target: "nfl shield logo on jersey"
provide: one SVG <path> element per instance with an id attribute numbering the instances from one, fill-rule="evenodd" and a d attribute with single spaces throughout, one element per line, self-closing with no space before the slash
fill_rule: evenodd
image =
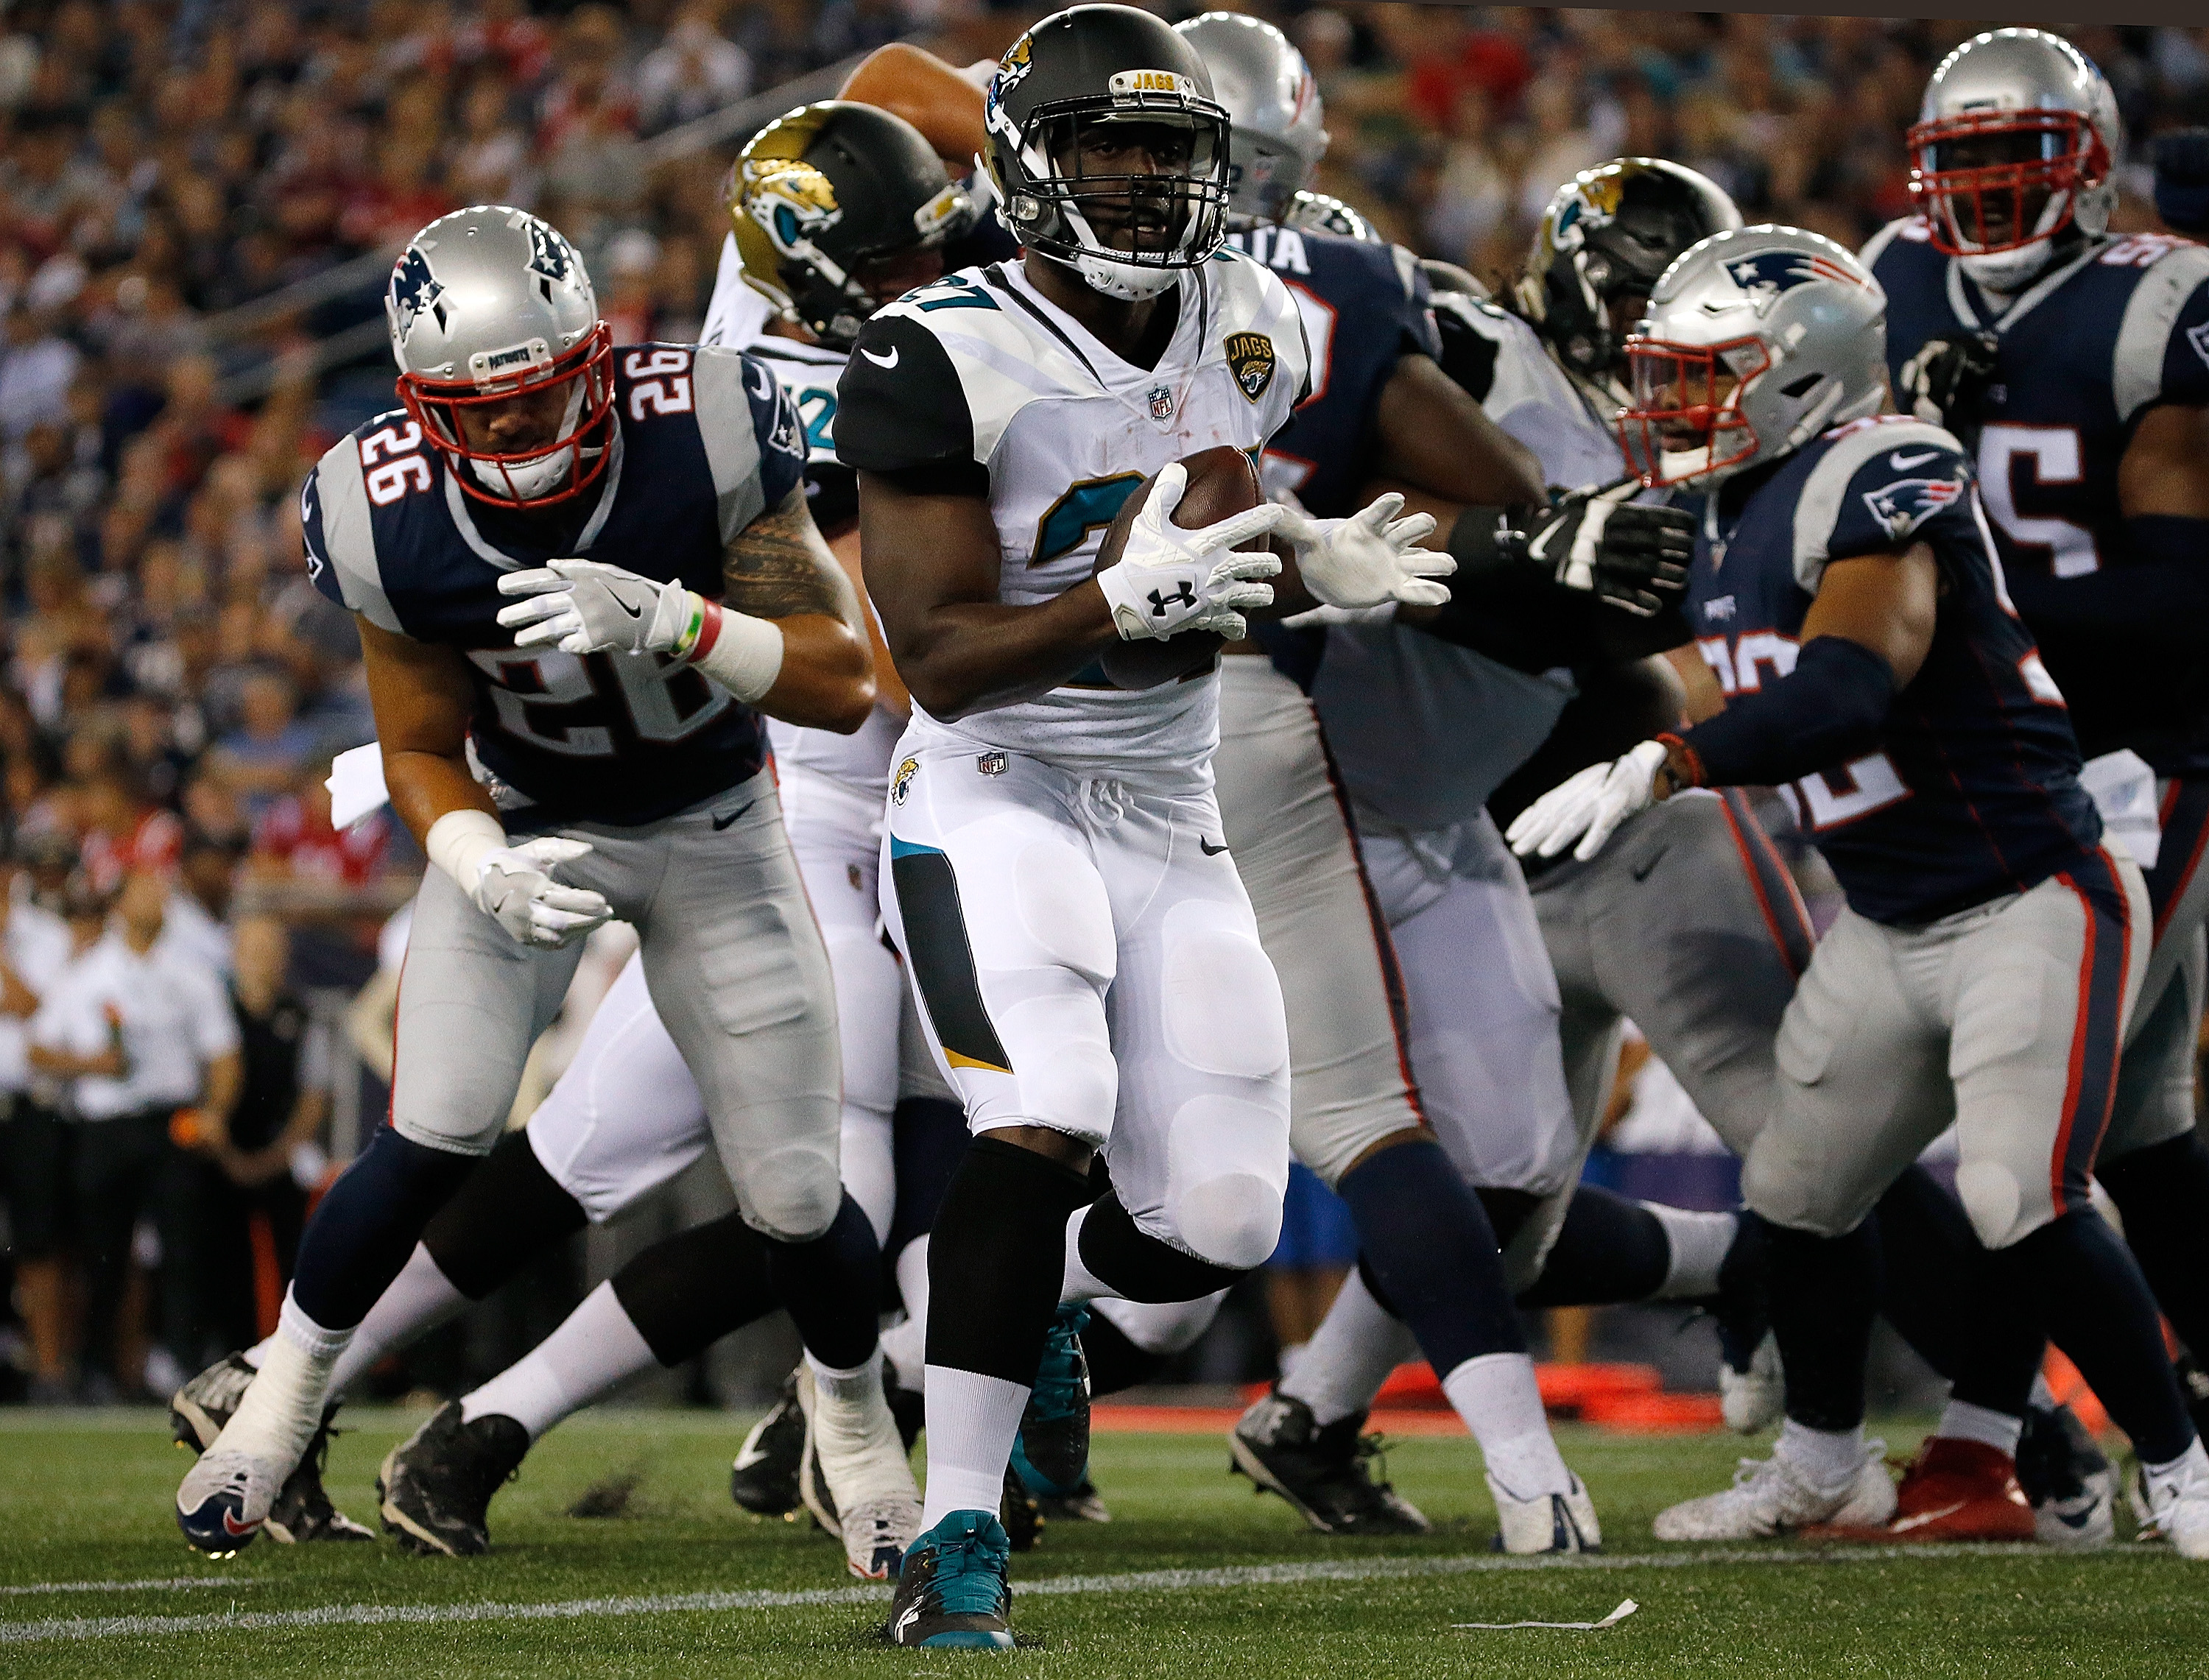
<path id="1" fill-rule="evenodd" d="M 1173 396 L 1170 388 L 1161 385 L 1150 389 L 1147 395 L 1150 415 L 1154 420 L 1162 422 L 1172 419 L 1174 410 Z"/>
<path id="2" fill-rule="evenodd" d="M 1246 332 L 1231 334 L 1223 345 L 1225 355 L 1238 385 L 1248 400 L 1255 404 L 1270 385 L 1276 367 L 1276 353 L 1271 338 L 1261 333 Z"/>
<path id="3" fill-rule="evenodd" d="M 1896 539 L 1906 536 L 1931 516 L 1954 502 L 1965 488 L 1965 480 L 1914 478 L 1898 480 L 1874 491 L 1865 492 L 1863 499 L 1872 515 Z"/>

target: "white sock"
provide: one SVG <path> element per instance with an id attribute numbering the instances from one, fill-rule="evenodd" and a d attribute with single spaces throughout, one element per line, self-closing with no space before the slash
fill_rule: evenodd
<path id="1" fill-rule="evenodd" d="M 319 1425 L 329 1388 L 332 1366 L 354 1333 L 351 1329 L 330 1330 L 308 1318 L 288 1290 L 280 1310 L 278 1334 L 263 1344 L 263 1363 L 215 1443 L 220 1449 L 242 1451 L 280 1466 L 285 1476 L 297 1465 Z"/>
<path id="2" fill-rule="evenodd" d="M 923 1520 L 924 1531 L 955 1511 L 980 1510 L 995 1516 L 1001 1503 L 1004 1475 L 1030 1391 L 1028 1387 L 956 1368 L 930 1366 L 927 1378 L 926 1480 Z"/>
<path id="3" fill-rule="evenodd" d="M 1089 1209 L 1087 1206 L 1076 1209 L 1068 1218 L 1066 1229 L 1064 1270 L 1061 1297 L 1062 1304 L 1082 1303 L 1117 1294 L 1112 1287 L 1098 1278 L 1082 1263 L 1079 1250 L 1079 1236 Z"/>
<path id="4" fill-rule="evenodd" d="M 2176 1459 L 2160 1463 L 2142 1463 L 2142 1470 L 2151 1494 L 2151 1502 L 2172 1483 L 2200 1477 L 2209 1477 L 2209 1452 L 2206 1452 L 2201 1440 L 2197 1436 L 2184 1452 Z"/>
<path id="5" fill-rule="evenodd" d="M 1297 1364 L 1293 1375 L 1279 1382 L 1280 1393 L 1307 1402 L 1321 1426 L 1369 1409 L 1380 1388 L 1397 1365 L 1417 1356 L 1417 1344 L 1409 1329 L 1381 1309 L 1353 1268 Z"/>
<path id="6" fill-rule="evenodd" d="M 901 1322 L 880 1334 L 886 1362 L 885 1380 L 910 1393 L 924 1394 L 925 1344 L 930 1286 L 928 1273 L 929 1237 L 924 1235 L 910 1241 L 895 1257 L 894 1274 L 907 1315 Z"/>
<path id="7" fill-rule="evenodd" d="M 1670 1252 L 1666 1275 L 1655 1299 L 1690 1299 L 1714 1295 L 1718 1290 L 1718 1273 L 1739 1229 L 1737 1214 L 1694 1211 L 1643 1201 L 1640 1205 L 1656 1216 L 1664 1228 Z"/>
<path id="8" fill-rule="evenodd" d="M 882 1387 L 882 1353 L 879 1346 L 860 1366 L 844 1370 L 824 1367 L 809 1353 L 805 1356 L 815 1390 L 814 1437 L 822 1471 L 840 1508 L 852 1507 L 865 1500 L 917 1490 Z"/>
<path id="9" fill-rule="evenodd" d="M 1574 1483 L 1550 1434 L 1531 1358 L 1524 1353 L 1500 1352 L 1466 1359 L 1442 1378 L 1443 1392 L 1478 1441 L 1490 1476 L 1516 1498 L 1526 1499 L 1546 1494 L 1570 1493 Z"/>
<path id="10" fill-rule="evenodd" d="M 523 1425 L 533 1442 L 552 1426 L 638 1372 L 655 1367 L 659 1362 L 607 1281 L 596 1287 L 553 1333 L 516 1364 L 461 1400 L 464 1423 L 485 1415 L 506 1415 Z"/>
<path id="11" fill-rule="evenodd" d="M 1982 1442 L 2013 1459 L 2022 1429 L 2022 1418 L 1953 1399 L 1947 1400 L 1935 1434 L 1940 1437 Z"/>
<path id="12" fill-rule="evenodd" d="M 1865 1459 L 1864 1437 L 1861 1424 L 1847 1430 L 1830 1431 L 1810 1429 L 1791 1418 L 1785 1420 L 1774 1452 L 1787 1458 L 1814 1486 L 1824 1491 L 1845 1486 L 1860 1473 Z"/>
<path id="13" fill-rule="evenodd" d="M 359 1377 L 392 1352 L 410 1345 L 422 1335 L 455 1317 L 473 1304 L 450 1282 L 424 1245 L 418 1243 L 400 1273 L 376 1301 L 332 1370 L 331 1394 L 342 1397 Z"/>

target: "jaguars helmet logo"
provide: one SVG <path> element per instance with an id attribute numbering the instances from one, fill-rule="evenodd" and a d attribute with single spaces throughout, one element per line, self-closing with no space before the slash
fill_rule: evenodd
<path id="1" fill-rule="evenodd" d="M 833 185 L 820 169 L 798 159 L 760 159 L 744 197 L 744 207 L 750 217 L 763 229 L 779 252 L 794 256 L 811 243 L 815 236 L 841 221 L 843 212 L 837 203 Z"/>
<path id="2" fill-rule="evenodd" d="M 1568 201 L 1556 218 L 1551 245 L 1556 251 L 1569 251 L 1580 248 L 1588 232 L 1608 225 L 1616 214 L 1623 197 L 1626 178 L 1622 172 L 1614 170 L 1592 173 L 1573 183 Z"/>
<path id="3" fill-rule="evenodd" d="M 1224 352 L 1237 385 L 1248 400 L 1255 404 L 1272 383 L 1278 360 L 1271 337 L 1261 333 L 1245 332 L 1231 334 L 1225 341 Z"/>

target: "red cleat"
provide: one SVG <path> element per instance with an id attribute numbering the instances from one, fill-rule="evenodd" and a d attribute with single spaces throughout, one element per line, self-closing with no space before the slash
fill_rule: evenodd
<path id="1" fill-rule="evenodd" d="M 2036 1537 L 2032 1508 L 2018 1484 L 2013 1457 L 1979 1442 L 1936 1436 L 1927 1439 L 1898 1486 L 1896 1514 L 1887 1523 L 1875 1526 L 1826 1524 L 1803 1529 L 1804 1538 L 1860 1542 L 2029 1542 Z"/>

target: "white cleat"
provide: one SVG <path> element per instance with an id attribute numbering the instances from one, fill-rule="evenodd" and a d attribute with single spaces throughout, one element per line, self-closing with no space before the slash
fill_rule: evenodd
<path id="1" fill-rule="evenodd" d="M 1722 1359 L 1718 1372 L 1723 1419 L 1727 1428 L 1743 1435 L 1759 1433 L 1780 1421 L 1785 1405 L 1784 1373 L 1775 1338 L 1768 1332 L 1755 1349 L 1748 1371 L 1737 1371 Z"/>
<path id="2" fill-rule="evenodd" d="M 2183 1557 L 2194 1561 L 2209 1560 L 2209 1460 L 2197 1442 L 2175 1476 L 2142 1478 L 2146 1518 L 2135 1538 L 2141 1540 L 2163 1539 Z"/>
<path id="3" fill-rule="evenodd" d="M 190 1545 L 212 1557 L 230 1557 L 250 1543 L 267 1520 L 289 1468 L 251 1454 L 217 1446 L 202 1454 L 184 1477 L 176 1498 L 177 1522 Z"/>
<path id="4" fill-rule="evenodd" d="M 843 1545 L 850 1572 L 863 1580 L 888 1579 L 897 1575 L 904 1550 L 921 1532 L 922 1502 L 903 1442 L 881 1386 L 879 1356 L 865 1376 L 839 1385 L 822 1382 L 809 1359 L 798 1388 L 807 1419 L 809 1439 L 799 1484 L 808 1507 L 820 1518 L 824 1506 Z"/>
<path id="5" fill-rule="evenodd" d="M 1669 1541 L 1716 1541 L 1773 1538 L 1815 1524 L 1834 1523 L 1869 1526 L 1884 1524 L 1893 1517 L 1896 1506 L 1895 1487 L 1883 1463 L 1884 1442 L 1866 1442 L 1866 1456 L 1854 1479 L 1836 1490 L 1823 1490 L 1810 1484 L 1779 1452 L 1765 1460 L 1742 1459 L 1731 1489 L 1676 1504 L 1659 1513 L 1652 1526 L 1656 1538 Z"/>
<path id="6" fill-rule="evenodd" d="M 2113 1543 L 2116 1531 L 2115 1516 L 2119 1478 L 2114 1466 L 2082 1476 L 2080 1492 L 2068 1497 L 2051 1497 L 2034 1507 L 2035 1538 L 2041 1544 L 2061 1550 L 2084 1551 L 2101 1549 Z"/>
<path id="7" fill-rule="evenodd" d="M 1490 1476 L 1484 1478 L 1498 1513 L 1499 1529 L 1492 1545 L 1496 1551 L 1519 1555 L 1593 1553 L 1601 1551 L 1601 1532 L 1592 1501 L 1578 1475 L 1572 1475 L 1570 1490 L 1563 1494 L 1544 1494 L 1520 1500 Z"/>
<path id="8" fill-rule="evenodd" d="M 858 1502 L 841 1511 L 841 1534 L 850 1573 L 863 1580 L 889 1580 L 898 1576 L 904 1553 L 922 1532 L 923 1502 L 918 1495 L 892 1494 Z"/>

